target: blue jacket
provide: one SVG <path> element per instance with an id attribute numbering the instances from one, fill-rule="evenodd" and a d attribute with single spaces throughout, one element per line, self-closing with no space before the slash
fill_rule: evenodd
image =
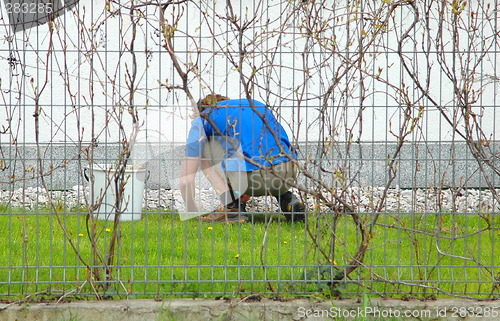
<path id="1" fill-rule="evenodd" d="M 233 171 L 252 171 L 260 168 L 239 157 L 234 147 L 240 150 L 244 155 L 265 167 L 288 161 L 287 154 L 296 159 L 296 152 L 292 147 L 285 131 L 267 106 L 260 102 L 252 100 L 255 109 L 258 113 L 254 112 L 247 99 L 236 99 L 219 102 L 216 108 L 210 108 L 206 110 L 198 117 L 194 121 L 189 132 L 185 154 L 189 157 L 201 157 L 206 139 L 218 139 L 225 151 L 222 163 L 222 170 Z"/>

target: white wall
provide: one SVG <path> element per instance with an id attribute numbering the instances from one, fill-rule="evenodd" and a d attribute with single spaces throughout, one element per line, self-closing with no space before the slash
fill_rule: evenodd
<path id="1" fill-rule="evenodd" d="M 0 126 L 8 127 L 10 118 L 16 140 L 28 143 L 34 143 L 34 106 L 35 88 L 39 91 L 47 79 L 47 84 L 39 99 L 43 113 L 40 119 L 40 141 L 74 143 L 79 140 L 90 141 L 93 135 L 100 142 L 119 141 L 118 120 L 112 118 L 106 131 L 106 112 L 128 100 L 126 77 L 132 56 L 124 45 L 130 41 L 130 20 L 126 14 L 109 18 L 102 2 L 81 0 L 78 7 L 80 22 L 72 12 L 57 19 L 52 52 L 48 57 L 49 35 L 48 24 L 14 34 L 7 24 L 0 28 L 0 73 L 2 92 L 0 114 Z M 290 2 L 270 1 L 258 2 L 235 2 L 233 9 L 241 19 L 257 18 L 244 35 L 245 44 L 251 43 L 244 71 L 250 71 L 252 66 L 260 68 L 256 78 L 255 98 L 269 103 L 279 114 L 289 134 L 293 134 L 298 141 L 317 140 L 323 130 L 317 121 L 321 99 L 344 61 L 341 56 L 356 56 L 356 43 L 351 44 L 352 52 L 343 51 L 332 55 L 319 46 L 310 47 L 300 29 L 304 15 L 290 6 Z M 387 51 L 365 55 L 363 67 L 366 73 L 350 72 L 340 82 L 330 102 L 332 106 L 347 106 L 339 109 L 330 108 L 326 115 L 336 126 L 338 140 L 346 140 L 345 128 L 353 128 L 354 140 L 369 141 L 392 141 L 402 119 L 401 104 L 393 89 L 382 81 L 374 81 L 366 75 L 376 74 L 381 67 L 380 77 L 392 84 L 409 86 L 408 96 L 416 101 L 419 93 L 409 77 L 404 73 L 397 51 L 397 39 L 411 23 L 413 15 L 407 7 L 395 12 L 394 29 L 379 39 L 375 48 L 388 47 Z M 181 84 L 157 32 L 159 14 L 156 8 L 149 7 L 140 23 L 135 46 L 138 64 L 135 103 L 138 108 L 142 129 L 140 141 L 184 143 L 190 122 L 191 106 L 182 91 L 171 92 L 158 83 Z M 189 85 L 196 101 L 211 90 L 236 98 L 244 94 L 238 73 L 228 61 L 228 57 L 238 58 L 237 36 L 230 26 L 210 14 L 206 21 L 197 6 L 189 4 L 176 30 L 175 48 L 182 62 L 198 61 L 202 82 L 191 73 Z M 473 57 L 485 56 L 478 68 L 474 90 L 483 91 L 480 100 L 473 105 L 487 137 L 498 140 L 500 136 L 500 121 L 495 108 L 498 94 L 496 79 L 498 72 L 498 44 L 491 29 L 482 29 L 481 38 L 488 47 Z M 417 101 L 426 107 L 420 132 L 414 134 L 413 140 L 453 140 L 453 132 L 440 113 L 427 99 Z M 439 68 L 439 61 L 433 58 L 429 75 L 431 94 L 450 117 L 454 117 L 455 103 L 451 83 Z M 420 80 L 427 80 L 424 28 L 420 26 L 410 35 L 403 48 L 410 64 L 418 67 Z M 323 18 L 331 17 L 338 25 L 326 28 L 322 34 L 326 37 L 335 36 L 337 43 L 348 42 L 347 21 L 353 26 L 353 16 L 344 16 L 343 1 L 332 1 L 332 8 L 322 12 Z M 202 11 L 224 15 L 227 9 L 226 1 L 213 1 L 213 7 L 201 4 Z M 364 77 L 365 97 L 363 101 L 362 126 L 356 118 L 360 109 L 360 77 Z M 125 113 L 122 123 L 130 134 L 130 117 Z M 255 37 L 265 25 L 270 33 L 264 38 Z M 20 62 L 13 69 L 8 58 L 11 54 Z M 448 63 L 466 64 L 450 54 Z M 311 68 L 306 81 L 303 74 L 304 63 Z M 352 90 L 350 99 L 344 100 L 344 87 Z M 12 136 L 0 134 L 0 143 L 12 140 Z M 437 26 L 430 26 L 430 35 L 437 36 Z M 468 13 L 478 7 L 472 0 Z M 369 17 L 366 13 L 366 30 L 369 30 Z M 463 43 L 464 49 L 472 49 L 471 44 Z M 5 8 L 2 8 L 2 19 L 6 21 Z M 194 37 L 183 37 L 184 31 Z M 86 41 L 90 35 L 94 43 Z M 351 35 L 360 31 L 350 30 Z M 170 20 L 171 9 L 166 16 Z M 63 75 L 66 67 L 69 75 Z M 460 18 L 467 19 L 464 12 Z"/>

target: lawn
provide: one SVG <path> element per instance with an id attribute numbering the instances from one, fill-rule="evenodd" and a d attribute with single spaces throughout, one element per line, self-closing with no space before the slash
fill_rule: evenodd
<path id="1" fill-rule="evenodd" d="M 411 214 L 384 214 L 379 218 L 362 267 L 350 274 L 349 279 L 333 288 L 328 287 L 330 278 L 346 267 L 360 243 L 358 231 L 349 216 L 341 216 L 336 222 L 334 243 L 328 230 L 318 230 L 316 215 L 311 215 L 309 234 L 304 223 L 291 224 L 278 216 L 268 225 L 269 216 L 255 218 L 253 224 L 229 225 L 202 223 L 195 219 L 180 221 L 177 214 L 157 213 L 143 213 L 141 220 L 121 223 L 121 247 L 115 258 L 112 273 L 114 281 L 106 294 L 134 297 L 148 297 L 167 294 L 182 296 L 214 296 L 255 293 L 305 295 L 325 294 L 333 289 L 336 295 L 353 296 L 368 288 L 368 293 L 392 296 L 441 296 L 458 295 L 484 298 L 497 291 L 491 282 L 499 272 L 500 236 L 496 227 L 499 222 L 497 217 L 466 214 L 459 215 Z M 92 253 L 86 226 L 86 213 L 66 213 L 58 217 L 84 262 L 79 259 L 64 234 L 56 216 L 48 212 L 22 214 L 5 209 L 0 216 L 0 295 L 7 296 L 34 293 L 66 293 L 82 285 L 81 294 L 93 294 L 93 289 L 89 281 Z M 111 225 L 99 220 L 99 245 L 101 250 L 107 247 L 113 230 Z M 323 216 L 321 224 L 333 224 L 333 216 Z M 317 244 L 327 253 L 334 253 L 328 259 L 321 255 Z M 372 216 L 367 214 L 362 216 L 368 223 Z"/>

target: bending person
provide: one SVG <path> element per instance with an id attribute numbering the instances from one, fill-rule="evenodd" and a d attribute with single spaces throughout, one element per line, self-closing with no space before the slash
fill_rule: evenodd
<path id="1" fill-rule="evenodd" d="M 220 95 L 209 95 L 198 103 L 200 115 L 193 122 L 188 136 L 180 182 L 181 193 L 188 212 L 196 212 L 197 208 L 194 199 L 195 174 L 201 169 L 220 197 L 223 206 L 200 220 L 225 223 L 248 222 L 245 205 L 250 196 L 272 195 L 278 200 L 281 209 L 288 220 L 304 221 L 305 217 L 305 206 L 293 194 L 290 190 L 296 179 L 296 172 L 291 159 L 296 159 L 296 152 L 291 145 L 286 132 L 267 106 L 255 100 L 240 99 L 230 100 Z"/>

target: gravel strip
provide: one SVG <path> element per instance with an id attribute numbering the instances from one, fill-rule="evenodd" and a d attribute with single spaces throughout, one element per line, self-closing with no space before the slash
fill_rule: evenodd
<path id="1" fill-rule="evenodd" d="M 474 213 L 478 212 L 491 213 L 500 211 L 500 206 L 490 190 L 466 189 L 454 195 L 452 190 L 423 189 L 403 190 L 396 188 L 388 190 L 384 210 L 390 212 L 451 212 L 454 207 L 456 212 Z M 0 203 L 15 208 L 20 208 L 24 205 L 27 210 L 35 210 L 40 207 L 48 207 L 49 195 L 41 188 L 29 188 L 25 190 L 20 188 L 13 191 L 0 191 Z M 148 189 L 144 196 L 144 208 L 150 210 L 167 210 L 184 211 L 184 204 L 179 190 L 168 190 L 164 189 L 154 190 Z M 348 189 L 343 197 L 351 204 L 356 204 L 356 209 L 360 212 L 373 212 L 380 202 L 385 189 L 381 187 L 362 187 Z M 89 191 L 88 187 L 80 186 L 74 186 L 71 190 L 50 192 L 57 206 L 63 206 L 68 210 L 87 205 L 85 200 Z M 247 212 L 279 212 L 279 205 L 273 197 L 253 197 L 247 204 Z M 198 189 L 197 194 L 197 201 L 202 207 L 202 211 L 210 211 L 219 206 L 214 189 Z M 314 210 L 316 201 L 309 195 L 306 202 L 309 210 Z M 316 206 L 322 211 L 328 211 L 326 206 L 320 204 Z M 495 192 L 500 196 L 500 189 Z M 293 191 L 298 195 L 297 191 Z"/>

